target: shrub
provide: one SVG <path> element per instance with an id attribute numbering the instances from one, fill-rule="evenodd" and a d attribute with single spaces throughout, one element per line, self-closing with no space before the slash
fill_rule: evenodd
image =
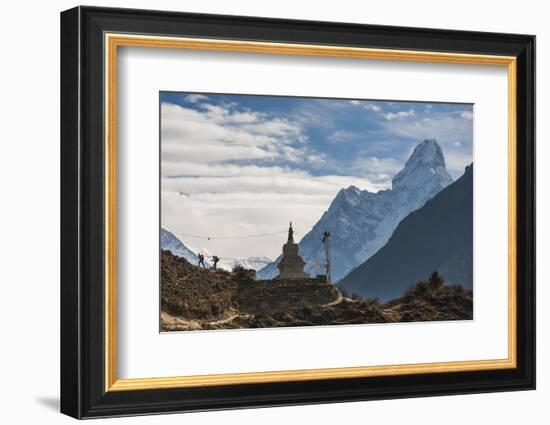
<path id="1" fill-rule="evenodd" d="M 351 299 L 354 300 L 360 300 L 363 298 L 360 295 L 354 292 L 353 294 L 352 292 Z"/>
<path id="2" fill-rule="evenodd" d="M 380 305 L 379 298 L 377 297 L 370 297 L 365 300 L 364 301 L 365 304 L 370 307 L 379 307 Z"/>
<path id="3" fill-rule="evenodd" d="M 240 273 L 244 273 L 246 270 L 242 265 L 238 264 L 233 267 L 232 272 L 235 273 L 239 274 Z"/>
<path id="4" fill-rule="evenodd" d="M 444 280 L 442 276 L 436 271 L 433 271 L 433 272 L 427 281 L 427 285 L 429 289 L 437 289 L 441 288 L 444 284 Z"/>

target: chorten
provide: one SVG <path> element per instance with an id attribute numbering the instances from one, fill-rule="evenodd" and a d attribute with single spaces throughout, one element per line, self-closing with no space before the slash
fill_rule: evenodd
<path id="1" fill-rule="evenodd" d="M 309 275 L 303 271 L 305 263 L 303 259 L 300 257 L 299 252 L 298 244 L 294 243 L 292 223 L 290 225 L 288 232 L 288 238 L 287 243 L 283 245 L 283 257 L 277 266 L 279 270 L 279 275 L 275 278 L 280 279 L 292 279 L 309 278 Z"/>

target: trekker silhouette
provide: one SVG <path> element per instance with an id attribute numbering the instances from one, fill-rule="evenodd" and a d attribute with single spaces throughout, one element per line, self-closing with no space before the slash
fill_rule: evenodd
<path id="1" fill-rule="evenodd" d="M 216 256 L 213 256 L 212 261 L 213 259 L 213 269 L 216 270 L 217 268 L 217 263 L 218 263 L 220 259 Z"/>
<path id="2" fill-rule="evenodd" d="M 203 268 L 206 268 L 204 261 L 204 255 L 203 255 L 199 253 L 198 256 L 198 267 L 200 267 L 202 265 Z"/>

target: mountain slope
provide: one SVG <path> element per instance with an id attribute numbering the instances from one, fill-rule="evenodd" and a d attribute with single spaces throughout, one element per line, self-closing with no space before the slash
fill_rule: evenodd
<path id="1" fill-rule="evenodd" d="M 231 313 L 238 309 L 238 304 L 235 296 L 236 290 L 236 282 L 230 273 L 220 270 L 215 271 L 207 270 L 192 264 L 184 258 L 177 256 L 167 250 L 161 250 L 161 310 L 175 316 L 184 316 L 188 318 L 214 319 Z"/>
<path id="2" fill-rule="evenodd" d="M 369 258 L 385 244 L 400 221 L 411 212 L 422 206 L 452 181 L 446 169 L 445 160 L 439 144 L 434 140 L 426 140 L 417 145 L 403 168 L 392 180 L 392 189 L 373 193 L 353 186 L 340 190 L 328 209 L 312 229 L 299 243 L 299 252 L 307 264 L 304 270 L 312 275 L 325 273 L 323 265 L 325 258 L 321 241 L 324 230 L 331 231 L 331 254 L 332 280 L 337 282 L 354 268 Z M 279 274 L 276 265 L 277 260 L 258 272 L 258 277 L 262 279 L 270 279 Z"/>
<path id="3" fill-rule="evenodd" d="M 434 270 L 438 271 L 449 284 L 461 285 L 467 289 L 473 288 L 473 164 L 466 168 L 463 176 L 443 190 L 421 208 L 407 216 L 398 226 L 386 245 L 368 260 L 356 268 L 340 282 L 341 286 L 364 297 L 377 297 L 384 301 L 400 296 L 407 288 L 430 275 Z"/>
<path id="4" fill-rule="evenodd" d="M 198 264 L 198 258 L 195 252 L 184 244 L 184 243 L 171 232 L 161 227 L 160 241 L 161 249 L 164 250 L 169 251 L 173 254 L 179 257 L 184 258 L 188 261 L 193 264 Z"/>

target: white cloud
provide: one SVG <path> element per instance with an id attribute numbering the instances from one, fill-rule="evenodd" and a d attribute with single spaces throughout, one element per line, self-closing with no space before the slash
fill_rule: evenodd
<path id="1" fill-rule="evenodd" d="M 208 100 L 208 97 L 204 95 L 198 94 L 190 94 L 185 97 L 185 98 L 188 102 L 195 103 L 205 100 Z"/>
<path id="2" fill-rule="evenodd" d="M 370 181 L 376 184 L 378 190 L 392 187 L 391 186 L 391 180 L 395 174 L 401 170 L 404 164 L 397 159 L 391 158 L 366 157 L 355 160 L 352 165 L 351 170 L 356 175 L 362 176 L 366 178 Z"/>
<path id="3" fill-rule="evenodd" d="M 232 113 L 231 118 L 232 122 L 237 123 L 253 123 L 258 121 L 258 114 L 257 114 L 250 112 L 242 112 L 238 113 Z"/>
<path id="4" fill-rule="evenodd" d="M 375 192 L 390 187 L 392 178 L 404 164 L 393 157 L 377 158 L 365 152 L 352 163 L 345 175 L 318 176 L 304 170 L 313 168 L 293 164 L 322 165 L 330 166 L 332 159 L 312 150 L 305 128 L 314 126 L 330 132 L 334 112 L 311 106 L 302 108 L 287 119 L 277 118 L 264 113 L 241 108 L 234 104 L 213 104 L 209 98 L 200 98 L 192 108 L 168 104 L 161 104 L 162 224 L 168 228 L 178 232 L 209 235 L 244 235 L 285 231 L 290 219 L 294 222 L 298 231 L 306 232 L 316 223 L 340 189 L 352 185 Z M 384 114 L 378 105 L 355 101 L 366 108 L 379 113 L 381 122 L 396 140 L 415 138 L 436 138 L 442 145 L 450 172 L 455 176 L 472 160 L 465 146 L 452 145 L 458 140 L 468 140 L 472 123 L 456 114 L 441 116 L 431 113 L 432 119 L 409 119 L 415 115 L 412 109 Z M 242 258 L 264 255 L 274 258 L 278 255 L 285 240 L 285 234 L 274 237 L 255 239 L 253 243 L 237 243 L 233 240 L 183 240 L 199 248 L 205 248 L 219 256 Z M 364 134 L 335 129 L 329 139 L 333 142 L 362 139 Z M 353 101 L 342 103 L 349 106 Z"/>
<path id="5" fill-rule="evenodd" d="M 415 115 L 415 111 L 412 109 L 407 110 L 409 111 L 400 111 L 395 113 L 393 112 L 389 112 L 382 115 L 386 118 L 385 119 L 390 121 L 392 120 L 406 118 Z"/>
<path id="6" fill-rule="evenodd" d="M 190 176 L 162 178 L 162 224 L 168 228 L 180 232 L 215 236 L 271 233 L 285 230 L 288 222 L 292 220 L 301 238 L 316 223 L 340 189 L 352 185 L 365 189 L 376 191 L 383 187 L 371 184 L 368 179 L 350 176 L 313 176 L 303 171 L 290 170 L 280 167 L 263 167 L 249 166 L 237 167 L 233 165 L 220 164 L 211 171 L 206 165 L 189 171 L 203 174 L 203 176 Z M 254 239 L 254 243 L 237 243 L 233 240 L 207 240 L 191 241 L 196 245 L 222 256 L 236 258 L 245 258 L 258 255 L 265 255 L 274 258 L 280 254 L 282 245 L 285 241 L 285 235 Z"/>
<path id="7" fill-rule="evenodd" d="M 254 145 L 213 143 L 206 141 L 196 144 L 184 143 L 166 143 L 162 148 L 162 160 L 168 162 L 178 162 L 182 163 L 192 161 L 200 163 L 208 163 L 218 161 L 240 160 L 261 159 L 280 157 L 280 152 L 273 152 Z"/>
<path id="8" fill-rule="evenodd" d="M 461 111 L 460 117 L 467 120 L 472 120 L 473 118 L 473 113 L 469 111 L 463 111 L 462 113 Z"/>
<path id="9" fill-rule="evenodd" d="M 300 122 L 270 117 L 265 114 L 239 109 L 233 105 L 215 105 L 202 102 L 198 110 L 170 104 L 161 104 L 162 225 L 177 232 L 212 235 L 257 234 L 285 230 L 289 220 L 294 220 L 297 229 L 309 230 L 321 216 L 339 190 L 352 184 L 373 191 L 386 187 L 381 183 L 372 184 L 366 172 L 364 177 L 331 175 L 327 176 L 315 176 L 301 168 L 276 165 L 293 163 L 323 164 L 326 160 L 323 154 L 310 151 L 307 137 Z M 284 241 L 284 234 L 279 238 L 260 238 L 249 244 L 236 243 L 232 240 L 183 240 L 201 249 L 205 248 L 219 256 L 242 258 L 257 255 L 278 256 Z M 256 160 L 261 160 L 261 167 Z"/>
<path id="10" fill-rule="evenodd" d="M 245 258 L 252 256 L 265 255 L 275 259 L 281 252 L 282 246 L 286 241 L 285 232 L 288 226 L 288 221 L 292 220 L 300 238 L 309 230 L 319 218 L 331 200 L 331 196 L 304 194 L 234 192 L 230 193 L 204 193 L 193 196 L 182 196 L 172 192 L 162 192 L 162 224 L 173 231 L 221 237 L 281 232 L 281 234 L 252 240 L 217 240 L 197 239 L 184 241 L 222 257 Z"/>
<path id="11" fill-rule="evenodd" d="M 423 119 L 419 120 L 396 120 L 386 123 L 387 130 L 399 136 L 417 139 L 420 141 L 424 139 L 436 139 L 441 145 L 451 145 L 457 140 L 467 140 L 471 138 L 472 132 L 472 123 L 458 118 L 455 116 L 444 114 L 435 114 L 428 120 Z"/>
<path id="12" fill-rule="evenodd" d="M 364 105 L 365 109 L 371 110 L 375 112 L 379 112 L 381 111 L 381 107 L 379 105 L 371 103 L 368 103 Z"/>
<path id="13" fill-rule="evenodd" d="M 340 188 L 354 184 L 361 188 L 375 191 L 388 186 L 372 184 L 368 178 L 349 176 L 315 176 L 303 171 L 290 170 L 278 167 L 253 167 L 243 166 L 237 175 L 234 170 L 218 170 L 217 174 L 190 175 L 166 177 L 162 177 L 162 186 L 163 190 L 192 195 L 204 193 L 227 193 L 244 192 L 256 195 L 273 193 L 282 194 L 325 195 L 329 196 L 335 194 Z M 386 172 L 387 168 L 376 168 L 376 163 L 371 162 L 366 163 L 370 168 L 364 172 L 365 176 L 369 173 Z M 358 162 L 357 167 L 361 166 Z"/>
<path id="14" fill-rule="evenodd" d="M 364 137 L 364 135 L 344 130 L 337 130 L 329 136 L 328 137 L 328 141 L 332 143 L 338 143 L 356 140 Z"/>
<path id="15" fill-rule="evenodd" d="M 458 147 L 462 147 L 463 145 L 463 143 L 459 141 L 455 141 L 454 143 L 453 141 L 453 146 Z"/>
<path id="16" fill-rule="evenodd" d="M 325 129 L 334 127 L 333 121 L 334 113 L 323 108 L 316 107 L 314 103 L 306 103 L 299 108 L 299 110 L 295 111 L 293 117 L 296 122 L 305 127 L 312 127 L 323 128 Z"/>
<path id="17" fill-rule="evenodd" d="M 295 160 L 304 159 L 305 151 L 294 146 L 306 144 L 307 138 L 298 124 L 279 119 L 271 119 L 259 113 L 237 111 L 230 107 L 204 104 L 205 112 L 165 103 L 161 105 L 162 158 L 163 162 L 178 162 L 186 159 L 206 163 L 225 160 L 244 160 L 264 158 Z"/>
<path id="18" fill-rule="evenodd" d="M 453 178 L 458 178 L 464 173 L 465 167 L 469 165 L 473 162 L 471 153 L 467 153 L 456 151 L 448 151 L 445 155 L 446 165 Z"/>

